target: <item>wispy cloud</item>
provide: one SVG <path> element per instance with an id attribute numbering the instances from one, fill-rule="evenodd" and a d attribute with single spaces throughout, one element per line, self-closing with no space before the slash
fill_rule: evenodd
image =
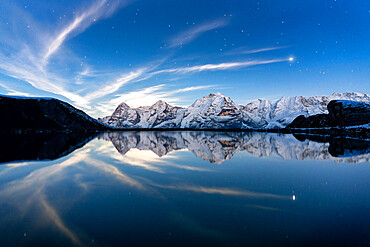
<path id="1" fill-rule="evenodd" d="M 121 87 L 128 83 L 130 83 L 148 79 L 159 74 L 168 73 L 178 74 L 195 73 L 205 71 L 227 70 L 253 66 L 267 64 L 289 61 L 289 58 L 285 58 L 281 59 L 258 60 L 213 64 L 209 64 L 186 67 L 181 67 L 169 69 L 157 70 L 153 70 L 153 67 L 144 67 L 123 75 L 115 81 L 107 84 L 106 86 L 94 92 L 90 93 L 85 96 L 85 100 L 91 101 L 89 100 L 100 98 L 118 91 Z M 212 87 L 211 85 L 187 87 L 169 91 L 164 90 L 165 84 L 161 84 L 134 91 L 128 92 L 124 94 L 115 95 L 112 99 L 107 102 L 100 103 L 97 108 L 98 112 L 105 113 L 111 112 L 117 105 L 123 102 L 133 107 L 155 104 L 154 103 L 159 100 L 164 100 L 171 104 L 175 104 L 179 102 L 180 98 L 174 96 L 177 94 L 192 91 L 206 89 Z"/>
<path id="2" fill-rule="evenodd" d="M 115 92 L 121 88 L 124 85 L 130 82 L 143 76 L 146 70 L 145 68 L 141 68 L 137 70 L 129 72 L 129 73 L 123 75 L 117 79 L 113 82 L 108 84 L 102 88 L 98 90 L 88 94 L 85 97 L 88 99 L 97 99 Z"/>
<path id="3" fill-rule="evenodd" d="M 108 101 L 98 104 L 94 112 L 95 114 L 106 115 L 114 110 L 120 103 L 124 102 L 132 107 L 136 107 L 150 105 L 154 104 L 157 100 L 163 100 L 171 104 L 179 105 L 181 101 L 181 97 L 178 97 L 177 94 L 192 91 L 208 89 L 212 87 L 212 85 L 186 87 L 170 91 L 165 89 L 168 85 L 164 84 L 160 84 L 158 85 L 152 86 L 138 90 L 116 95 Z M 280 58 L 282 59 L 259 60 L 213 64 L 209 64 L 187 67 L 183 67 L 152 71 L 146 68 L 146 72 L 142 69 L 122 77 L 122 81 L 118 80 L 110 86 L 106 86 L 112 90 L 102 90 L 102 92 L 97 92 L 88 96 L 91 97 L 100 97 L 116 91 L 125 84 L 141 77 L 147 79 L 159 74 L 166 73 L 182 74 L 191 73 L 195 73 L 205 71 L 227 70 L 253 66 L 259 65 L 276 63 L 289 61 L 289 58 Z"/>
<path id="4" fill-rule="evenodd" d="M 227 25 L 229 21 L 227 20 L 229 19 L 218 19 L 212 21 L 201 24 L 187 30 L 178 34 L 169 41 L 169 47 L 175 47 L 182 46 L 193 41 L 194 40 L 204 33 L 209 31 L 223 27 Z"/>
<path id="5" fill-rule="evenodd" d="M 241 52 L 243 54 L 252 54 L 264 52 L 276 50 L 284 49 L 288 47 L 289 46 L 279 46 L 275 47 L 268 47 L 257 49 L 246 50 Z"/>
<path id="6" fill-rule="evenodd" d="M 186 92 L 207 89 L 213 86 L 212 85 L 200 86 L 190 87 L 186 87 L 181 89 L 173 90 L 164 89 L 169 86 L 165 84 L 158 85 L 146 88 L 136 91 L 130 92 L 126 94 L 117 95 L 118 97 L 109 102 L 112 103 L 116 106 L 120 103 L 125 102 L 129 105 L 133 107 L 142 106 L 152 105 L 159 100 L 163 100 L 171 104 L 175 104 L 179 101 L 179 97 L 174 97 L 176 94 Z"/>
<path id="7" fill-rule="evenodd" d="M 212 87 L 208 85 L 192 87 L 174 86 L 171 92 L 167 87 L 173 77 L 180 77 L 184 78 L 186 74 L 208 71 L 230 70 L 258 65 L 288 61 L 288 59 L 257 60 L 221 63 L 216 64 L 212 63 L 185 67 L 168 63 L 170 54 L 161 54 L 162 60 L 153 60 L 130 69 L 124 68 L 114 70 L 104 67 L 98 68 L 88 64 L 88 59 L 84 60 L 68 49 L 66 42 L 81 33 L 101 19 L 109 17 L 121 7 L 128 4 L 132 0 L 96 0 L 81 8 L 74 17 L 65 22 L 67 18 L 57 23 L 52 19 L 46 24 L 37 22 L 22 6 L 15 10 L 9 8 L 9 15 L 16 28 L 11 28 L 0 25 L 0 73 L 4 75 L 27 83 L 25 88 L 31 89 L 27 92 L 23 92 L 11 81 L 5 81 L 0 86 L 6 90 L 8 95 L 18 95 L 27 96 L 46 95 L 61 98 L 86 111 L 97 116 L 110 113 L 118 104 L 124 101 L 131 106 L 150 105 L 161 99 L 173 104 L 179 104 L 183 99 L 183 95 L 187 92 L 206 89 Z M 207 32 L 227 26 L 230 19 L 222 18 L 196 25 L 174 36 L 169 43 L 169 47 L 177 47 L 191 42 Z M 130 84 L 136 83 L 145 80 L 150 83 L 146 88 L 140 89 L 138 85 L 130 88 L 127 93 L 122 94 L 122 88 Z M 272 47 L 252 50 L 243 52 L 255 53 L 281 48 Z M 169 75 L 164 82 L 156 82 L 163 73 Z M 12 17 L 22 15 L 22 19 Z"/>
<path id="8" fill-rule="evenodd" d="M 23 96 L 27 97 L 32 96 L 28 93 L 17 91 L 8 87 L 9 86 L 4 85 L 0 83 L 0 87 L 2 87 L 9 92 L 5 95 L 16 96 Z"/>
<path id="9" fill-rule="evenodd" d="M 226 52 L 222 55 L 232 55 L 249 54 L 253 54 L 265 52 L 277 50 L 285 49 L 289 47 L 290 46 L 274 46 L 270 47 L 266 47 L 254 49 L 249 49 L 245 47 L 240 47 L 232 50 L 228 52 Z"/>
<path id="10" fill-rule="evenodd" d="M 71 101 L 76 105 L 85 109 L 91 109 L 90 102 L 90 97 L 86 97 L 79 94 L 76 90 L 72 89 L 70 79 L 64 75 L 58 76 L 55 72 L 48 70 L 47 65 L 50 57 L 58 51 L 66 40 L 80 33 L 100 19 L 105 18 L 111 15 L 120 7 L 130 2 L 126 1 L 115 0 L 111 1 L 105 0 L 98 0 L 78 13 L 81 13 L 75 17 L 72 22 L 67 25 L 57 32 L 51 35 L 49 30 L 39 27 L 43 25 L 32 20 L 27 13 L 19 9 L 13 10 L 30 20 L 29 30 L 27 29 L 22 31 L 19 27 L 8 32 L 0 29 L 2 35 L 1 42 L 4 49 L 0 49 L 0 72 L 7 76 L 29 83 L 33 87 L 39 90 L 63 96 Z M 31 31 L 37 31 L 37 36 L 38 40 L 30 42 L 26 38 L 35 38 L 26 34 Z M 9 96 L 18 93 L 18 91 L 13 89 L 10 84 L 6 85 Z M 19 92 L 25 96 L 30 96 L 30 94 Z M 69 61 L 75 59 L 68 57 Z M 122 81 L 117 81 L 117 83 L 122 83 Z M 108 92 L 111 88 L 107 88 Z"/>
<path id="11" fill-rule="evenodd" d="M 4 74 L 10 77 L 27 82 L 35 88 L 44 91 L 64 96 L 74 102 L 77 105 L 89 109 L 88 101 L 81 96 L 77 94 L 66 89 L 63 84 L 64 84 L 63 80 L 52 74 L 41 71 L 33 66 L 32 64 L 28 64 L 26 60 L 24 63 L 21 59 L 14 58 L 13 60 L 9 60 L 5 58 L 0 55 L 0 70 L 2 70 Z"/>
<path id="12" fill-rule="evenodd" d="M 193 91 L 209 89 L 215 85 L 194 86 L 186 87 L 174 90 L 170 90 L 169 85 L 163 84 L 158 85 L 152 86 L 129 92 L 122 94 L 115 95 L 115 97 L 110 100 L 100 103 L 96 108 L 96 114 L 102 115 L 107 115 L 111 113 L 120 103 L 124 102 L 131 107 L 147 106 L 152 105 L 159 100 L 163 100 L 170 104 L 177 105 L 181 102 L 181 97 L 177 94 Z"/>
<path id="13" fill-rule="evenodd" d="M 61 46 L 66 39 L 83 31 L 91 25 L 96 22 L 97 19 L 107 17 L 114 13 L 115 10 L 124 3 L 126 3 L 129 1 L 110 1 L 108 4 L 108 0 L 101 0 L 97 1 L 86 10 L 79 15 L 75 17 L 71 23 L 65 27 L 54 36 L 50 38 L 50 42 L 47 46 L 44 54 L 42 58 L 44 64 L 46 64 L 50 56 L 56 52 Z"/>
<path id="14" fill-rule="evenodd" d="M 216 64 L 210 64 L 200 65 L 188 67 L 184 67 L 169 69 L 161 70 L 154 72 L 154 74 L 165 73 L 181 73 L 179 74 L 207 71 L 225 70 L 238 68 L 247 67 L 266 64 L 277 63 L 287 61 L 289 61 L 289 58 L 283 58 L 285 59 L 281 59 L 259 60 L 246 61 L 238 62 L 222 63 Z"/>

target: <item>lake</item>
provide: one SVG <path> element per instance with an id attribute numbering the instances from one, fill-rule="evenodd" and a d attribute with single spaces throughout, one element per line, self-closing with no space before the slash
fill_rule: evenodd
<path id="1" fill-rule="evenodd" d="M 143 132 L 130 131 L 87 134 L 65 133 L 53 134 L 3 135 L 1 139 L 0 174 L 0 246 L 367 246 L 370 241 L 370 145 L 368 141 L 313 136 L 244 132 L 161 131 Z"/>

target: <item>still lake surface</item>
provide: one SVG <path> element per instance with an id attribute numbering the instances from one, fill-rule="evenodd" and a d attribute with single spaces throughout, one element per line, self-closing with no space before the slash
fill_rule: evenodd
<path id="1" fill-rule="evenodd" d="M 110 132 L 91 135 L 83 134 L 11 135 L 2 136 L 0 162 L 0 246 L 367 246 L 370 241 L 370 148 L 368 142 L 353 140 L 329 139 L 314 137 L 257 133 L 225 132 Z"/>

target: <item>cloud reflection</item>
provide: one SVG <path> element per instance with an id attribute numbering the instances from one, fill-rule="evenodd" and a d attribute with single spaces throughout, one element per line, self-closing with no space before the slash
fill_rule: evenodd
<path id="1" fill-rule="evenodd" d="M 283 209 L 285 203 L 292 203 L 292 195 L 273 193 L 268 189 L 255 191 L 244 184 L 237 185 L 210 179 L 220 175 L 218 167 L 203 164 L 199 167 L 191 164 L 182 157 L 184 150 L 190 150 L 197 156 L 211 162 L 229 160 L 237 151 L 246 151 L 257 156 L 278 156 L 282 158 L 293 158 L 297 159 L 311 157 L 325 158 L 328 153 L 326 144 L 307 141 L 299 141 L 295 138 L 270 134 L 237 133 L 187 132 L 119 132 L 103 134 L 99 139 L 95 139 L 79 149 L 57 160 L 42 162 L 23 162 L 1 165 L 0 209 L 3 209 L 1 225 L 8 225 L 13 222 L 21 222 L 31 228 L 37 224 L 39 231 L 56 231 L 75 245 L 86 245 L 92 238 L 80 228 L 80 221 L 72 222 L 64 214 L 75 209 L 83 202 L 88 202 L 96 197 L 96 193 L 106 193 L 112 189 L 117 193 L 128 191 L 135 192 L 134 201 L 139 198 L 156 203 L 182 199 L 183 195 L 194 196 L 216 196 L 226 200 L 239 198 L 245 207 L 260 209 L 266 211 L 282 211 L 269 203 L 278 201 Z M 216 231 L 196 221 L 190 216 L 183 216 L 171 219 L 204 235 L 218 235 Z M 246 204 L 248 200 L 257 201 L 264 205 Z M 203 179 L 203 175 L 207 185 L 198 181 L 199 178 Z M 171 214 L 178 214 L 175 208 Z M 100 205 L 89 205 L 95 207 Z"/>
<path id="2" fill-rule="evenodd" d="M 291 198 L 288 196 L 286 196 L 269 193 L 264 193 L 245 190 L 242 190 L 224 187 L 208 187 L 192 185 L 158 185 L 157 183 L 156 187 L 167 189 L 176 190 L 186 191 L 199 193 L 212 194 L 218 194 L 226 196 L 240 196 L 252 198 L 263 198 L 280 199 L 284 199 L 288 200 Z"/>
<path id="3" fill-rule="evenodd" d="M 57 226 L 60 231 L 64 234 L 75 244 L 80 246 L 82 245 L 80 240 L 79 239 L 73 231 L 67 227 L 59 215 L 55 208 L 52 207 L 46 200 L 42 198 L 40 201 L 41 201 L 41 205 L 45 208 L 44 212 L 48 219 L 52 221 L 55 226 Z"/>

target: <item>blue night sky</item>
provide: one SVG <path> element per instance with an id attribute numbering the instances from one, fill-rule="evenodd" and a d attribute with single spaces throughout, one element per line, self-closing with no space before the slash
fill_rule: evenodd
<path id="1" fill-rule="evenodd" d="M 116 0 L 78 1 L 67 0 L 21 1 L 15 0 L 0 2 L 0 94 L 9 95 L 54 97 L 67 101 L 95 117 L 100 117 L 110 114 L 119 103 L 124 102 L 133 107 L 152 104 L 161 99 L 174 105 L 185 106 L 211 92 L 220 92 L 232 98 L 236 103 L 243 104 L 258 98 L 275 100 L 283 96 L 296 96 L 329 95 L 335 92 L 355 92 L 370 93 L 370 0 L 258 0 L 154 0 L 120 1 Z"/>

